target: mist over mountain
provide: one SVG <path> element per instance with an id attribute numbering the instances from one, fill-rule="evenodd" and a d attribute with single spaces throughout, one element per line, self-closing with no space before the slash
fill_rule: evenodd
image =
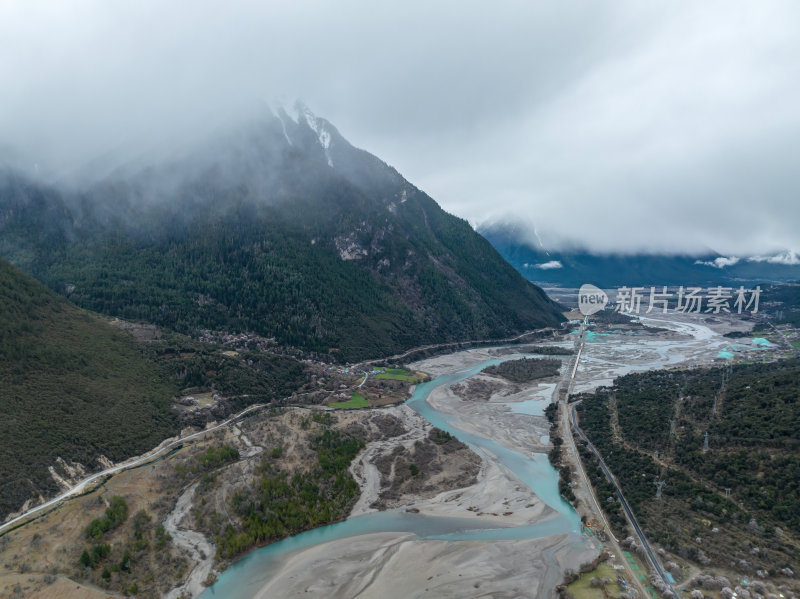
<path id="1" fill-rule="evenodd" d="M 5 171 L 0 182 L 0 254 L 81 306 L 122 318 L 143 320 L 191 334 L 204 330 L 253 331 L 288 345 L 350 359 L 387 354 L 422 343 L 498 337 L 526 329 L 556 325 L 561 319 L 556 306 L 536 287 L 523 279 L 467 222 L 444 212 L 433 200 L 376 157 L 349 144 L 330 123 L 298 104 L 291 115 L 282 109 L 228 131 L 164 160 L 121 164 L 106 178 L 76 190 L 46 185 L 15 172 Z"/>
<path id="2" fill-rule="evenodd" d="M 539 235 L 533 227 L 524 224 L 498 222 L 481 226 L 477 229 L 508 262 L 529 280 L 541 284 L 568 287 L 577 287 L 587 282 L 603 287 L 677 285 L 729 285 L 800 280 L 800 257 L 790 250 L 766 256 L 725 256 L 711 250 L 701 254 L 638 253 L 601 253 L 577 246 L 561 245 L 555 240 Z"/>
<path id="3" fill-rule="evenodd" d="M 82 0 L 81 10 L 66 10 L 60 2 L 0 2 L 0 68 L 4 82 L 0 120 L 0 162 L 61 181 L 77 175 L 95 177 L 118 161 L 165 152 L 175 140 L 196 139 L 257 111 L 264 100 L 300 97 L 338 125 L 352 141 L 393 164 L 446 210 L 477 224 L 491 218 L 525 218 L 599 252 L 698 253 L 708 246 L 726 255 L 772 255 L 787 248 L 799 253 L 797 191 L 800 187 L 800 41 L 796 29 L 800 8 L 796 2 L 622 2 L 556 7 L 541 3 L 439 5 L 426 2 L 364 5 L 358 1 L 281 3 L 195 1 L 191 9 L 164 2 L 124 3 Z"/>

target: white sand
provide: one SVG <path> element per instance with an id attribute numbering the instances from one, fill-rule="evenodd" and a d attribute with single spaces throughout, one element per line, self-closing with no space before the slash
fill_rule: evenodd
<path id="1" fill-rule="evenodd" d="M 594 558 L 596 553 L 585 544 L 568 535 L 559 535 L 533 540 L 495 542 L 418 540 L 413 535 L 393 533 L 376 533 L 322 544 L 296 553 L 283 567 L 255 596 L 259 599 L 302 597 L 340 599 L 409 599 L 419 597 L 452 598 L 478 597 L 505 598 L 537 598 L 554 596 L 554 588 L 566 568 L 574 568 Z"/>

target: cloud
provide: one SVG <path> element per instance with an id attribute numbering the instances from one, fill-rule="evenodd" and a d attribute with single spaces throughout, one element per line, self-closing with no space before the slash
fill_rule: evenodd
<path id="1" fill-rule="evenodd" d="M 767 256 L 798 248 L 800 171 L 800 38 L 796 34 L 800 5 L 789 0 L 677 2 L 663 0 L 559 5 L 515 0 L 503 4 L 407 1 L 371 3 L 356 0 L 291 2 L 143 0 L 132 2 L 30 0 L 0 3 L 0 160 L 58 176 L 78 168 L 149 154 L 174 140 L 201 136 L 266 109 L 263 102 L 301 98 L 319 115 L 328 118 L 349 140 L 384 159 L 450 211 L 475 223 L 501 218 L 532 221 L 541 236 L 602 251 L 654 251 Z"/>
<path id="2" fill-rule="evenodd" d="M 800 265 L 800 256 L 797 252 L 791 251 L 786 251 L 784 252 L 770 256 L 755 256 L 748 258 L 748 261 L 755 262 L 766 262 L 774 264 L 793 265 Z"/>
<path id="3" fill-rule="evenodd" d="M 543 263 L 530 265 L 526 264 L 525 266 L 543 270 L 548 270 L 559 269 L 563 268 L 563 264 L 557 260 L 554 260 Z"/>
<path id="4" fill-rule="evenodd" d="M 740 258 L 733 256 L 729 257 L 718 257 L 712 261 L 703 261 L 699 260 L 695 261 L 695 264 L 711 266 L 720 269 L 730 266 L 732 266 L 740 262 Z"/>

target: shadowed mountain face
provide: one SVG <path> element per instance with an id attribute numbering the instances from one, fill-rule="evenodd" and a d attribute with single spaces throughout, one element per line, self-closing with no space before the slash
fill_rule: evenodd
<path id="1" fill-rule="evenodd" d="M 52 496 L 68 481 L 74 481 L 108 466 L 106 459 L 117 462 L 148 451 L 189 423 L 200 426 L 252 404 L 278 401 L 294 392 L 308 379 L 302 363 L 290 357 L 250 350 L 237 356 L 225 355 L 218 346 L 196 342 L 150 325 L 135 325 L 109 319 L 81 309 L 0 258 L 0 402 L 3 412 L 0 428 L 0 521 L 30 500 Z M 174 397 L 184 388 L 213 389 L 220 399 L 206 409 L 174 410 Z"/>
<path id="2" fill-rule="evenodd" d="M 530 232 L 517 226 L 503 224 L 483 227 L 478 230 L 507 261 L 529 280 L 540 284 L 567 287 L 578 287 L 584 283 L 592 283 L 604 288 L 627 286 L 679 286 L 737 285 L 756 283 L 793 281 L 800 279 L 800 260 L 795 253 L 787 252 L 774 256 L 753 258 L 737 257 L 725 257 L 711 251 L 705 256 L 642 254 L 598 254 L 579 249 L 565 250 L 549 249 L 537 240 L 531 240 Z"/>
<path id="3" fill-rule="evenodd" d="M 26 500 L 54 494 L 60 487 L 48 469 L 58 476 L 69 477 L 72 466 L 89 472 L 98 469 L 100 454 L 115 462 L 152 448 L 178 429 L 178 420 L 170 410 L 170 400 L 177 390 L 178 380 L 146 354 L 130 335 L 112 326 L 98 316 L 79 309 L 0 258 L 0 398 L 4 415 L 0 422 L 0 518 L 21 507 Z"/>
<path id="4" fill-rule="evenodd" d="M 204 329 L 255 332 L 307 350 L 329 353 L 351 360 L 390 353 L 423 343 L 505 336 L 513 332 L 557 324 L 561 317 L 542 291 L 522 278 L 467 222 L 444 212 L 433 200 L 376 157 L 349 144 L 331 124 L 300 107 L 294 118 L 283 111 L 156 164 L 128 164 L 99 182 L 78 191 L 64 192 L 7 172 L 0 182 L 0 254 L 84 307 L 125 318 L 144 320 L 189 333 Z"/>

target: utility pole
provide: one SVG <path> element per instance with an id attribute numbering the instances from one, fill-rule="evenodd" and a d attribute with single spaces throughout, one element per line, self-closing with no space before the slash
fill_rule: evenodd
<path id="1" fill-rule="evenodd" d="M 730 496 L 731 488 L 725 488 L 725 494 L 726 498 L 730 498 Z"/>
<path id="2" fill-rule="evenodd" d="M 665 485 L 667 481 L 663 480 L 661 481 L 655 481 L 654 484 L 657 488 L 656 495 L 656 499 L 660 499 L 662 495 L 662 489 Z"/>
<path id="3" fill-rule="evenodd" d="M 703 453 L 707 453 L 709 450 L 708 438 L 709 436 L 708 431 L 706 431 L 704 437 L 704 441 L 703 450 L 702 448 Z"/>

